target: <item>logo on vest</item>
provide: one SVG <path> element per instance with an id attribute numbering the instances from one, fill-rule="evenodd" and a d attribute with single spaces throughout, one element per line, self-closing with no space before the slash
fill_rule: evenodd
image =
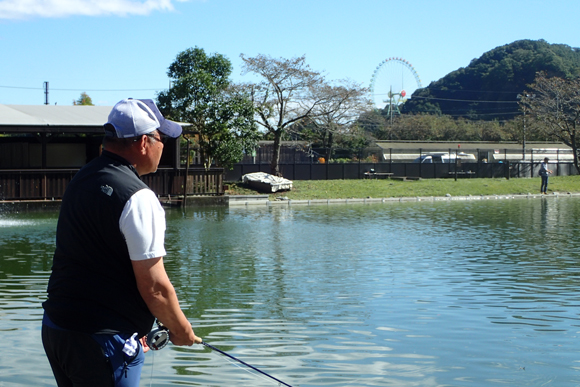
<path id="1" fill-rule="evenodd" d="M 103 185 L 105 186 L 101 186 L 101 191 L 106 194 L 106 195 L 111 196 L 113 192 L 113 188 L 107 185 Z"/>

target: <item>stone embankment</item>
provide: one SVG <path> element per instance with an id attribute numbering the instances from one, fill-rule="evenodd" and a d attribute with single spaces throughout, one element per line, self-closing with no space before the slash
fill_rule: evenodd
<path id="1" fill-rule="evenodd" d="M 462 196 L 453 196 L 449 195 L 438 197 L 433 196 L 427 197 L 411 197 L 389 198 L 370 198 L 332 199 L 291 200 L 283 197 L 275 201 L 269 201 L 268 195 L 232 196 L 228 196 L 228 204 L 230 207 L 247 206 L 283 206 L 306 205 L 356 204 L 387 203 L 407 202 L 448 201 L 492 200 L 519 199 L 548 198 L 560 198 L 575 197 L 580 198 L 580 194 L 564 193 L 555 193 L 547 195 L 535 194 L 530 194 L 506 195 L 482 195 L 476 196 L 472 195 Z"/>
<path id="2" fill-rule="evenodd" d="M 241 207 L 270 206 L 274 207 L 293 206 L 357 204 L 417 202 L 492 200 L 550 198 L 564 198 L 573 197 L 580 198 L 580 193 L 554 193 L 546 195 L 537 194 L 499 195 L 481 195 L 453 196 L 449 195 L 443 196 L 416 197 L 364 198 L 332 199 L 292 200 L 281 196 L 275 201 L 270 201 L 268 195 L 231 195 L 202 197 L 204 196 L 192 196 L 187 198 L 187 206 L 218 206 Z M 42 210 L 58 210 L 60 206 L 60 200 L 40 201 L 0 201 L 0 213 Z M 173 198 L 160 198 L 161 203 L 167 207 L 181 206 L 181 198 L 175 197 Z"/>

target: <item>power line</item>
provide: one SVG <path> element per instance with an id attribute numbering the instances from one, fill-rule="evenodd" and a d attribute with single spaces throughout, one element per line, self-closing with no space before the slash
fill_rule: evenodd
<path id="1" fill-rule="evenodd" d="M 496 100 L 492 101 L 486 100 L 470 99 L 472 100 L 464 99 L 453 99 L 449 98 L 431 97 L 415 96 L 411 96 L 410 99 L 416 99 L 439 100 L 443 101 L 462 102 L 466 102 L 489 103 L 518 103 L 517 101 L 505 100 Z M 379 96 L 384 95 L 388 95 L 388 93 L 386 94 L 379 94 L 375 93 L 374 95 Z"/>
<path id="2" fill-rule="evenodd" d="M 489 103 L 516 103 L 517 105 L 517 101 L 503 101 L 475 100 L 455 99 L 442 98 L 430 97 L 424 97 L 416 96 L 411 98 L 416 99 L 439 100 L 447 101 L 460 102 L 470 102 Z"/>
<path id="3" fill-rule="evenodd" d="M 43 88 L 37 87 L 26 87 L 8 86 L 0 86 L 0 88 L 5 88 L 20 89 L 24 89 L 39 90 L 43 90 Z"/>
<path id="4" fill-rule="evenodd" d="M 479 93 L 489 93 L 491 92 L 499 94 L 512 94 L 516 93 L 512 91 L 507 91 L 487 90 L 479 90 L 459 89 L 438 88 L 434 87 L 428 87 L 429 90 L 435 90 L 447 92 L 457 92 L 464 93 L 462 92 Z"/>
<path id="5" fill-rule="evenodd" d="M 148 89 L 69 89 L 55 88 L 51 88 L 52 91 L 64 91 L 87 92 L 114 92 L 137 91 L 155 91 L 164 89 L 166 88 Z M 44 87 L 32 87 L 14 86 L 10 86 L 0 85 L 0 88 L 20 89 L 33 90 L 44 90 Z"/>

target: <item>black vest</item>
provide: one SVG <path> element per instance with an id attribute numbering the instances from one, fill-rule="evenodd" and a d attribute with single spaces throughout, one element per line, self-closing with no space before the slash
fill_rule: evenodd
<path id="1" fill-rule="evenodd" d="M 62 203 L 57 227 L 55 251 L 51 276 L 48 285 L 48 299 L 43 306 L 50 319 L 61 328 L 88 333 L 94 333 L 110 331 L 132 333 L 137 331 L 141 337 L 151 330 L 154 319 L 138 291 L 126 243 L 119 227 L 119 219 L 125 205 L 132 195 L 141 189 L 148 189 L 147 185 L 140 180 L 136 170 L 124 159 L 105 150 L 102 155 L 85 166 L 77 173 L 67 187 Z"/>

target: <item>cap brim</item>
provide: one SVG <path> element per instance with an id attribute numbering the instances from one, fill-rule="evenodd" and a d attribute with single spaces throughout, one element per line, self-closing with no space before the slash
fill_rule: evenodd
<path id="1" fill-rule="evenodd" d="M 161 127 L 159 129 L 162 133 L 170 137 L 175 138 L 179 137 L 182 133 L 182 129 L 181 125 L 173 121 L 167 120 L 163 118 L 161 123 Z"/>
<path id="2" fill-rule="evenodd" d="M 141 101 L 147 105 L 155 115 L 161 125 L 158 130 L 164 134 L 170 137 L 175 138 L 179 137 L 181 135 L 182 131 L 181 125 L 176 122 L 168 120 L 164 118 L 159 110 L 153 100 L 149 99 L 141 99 Z"/>

